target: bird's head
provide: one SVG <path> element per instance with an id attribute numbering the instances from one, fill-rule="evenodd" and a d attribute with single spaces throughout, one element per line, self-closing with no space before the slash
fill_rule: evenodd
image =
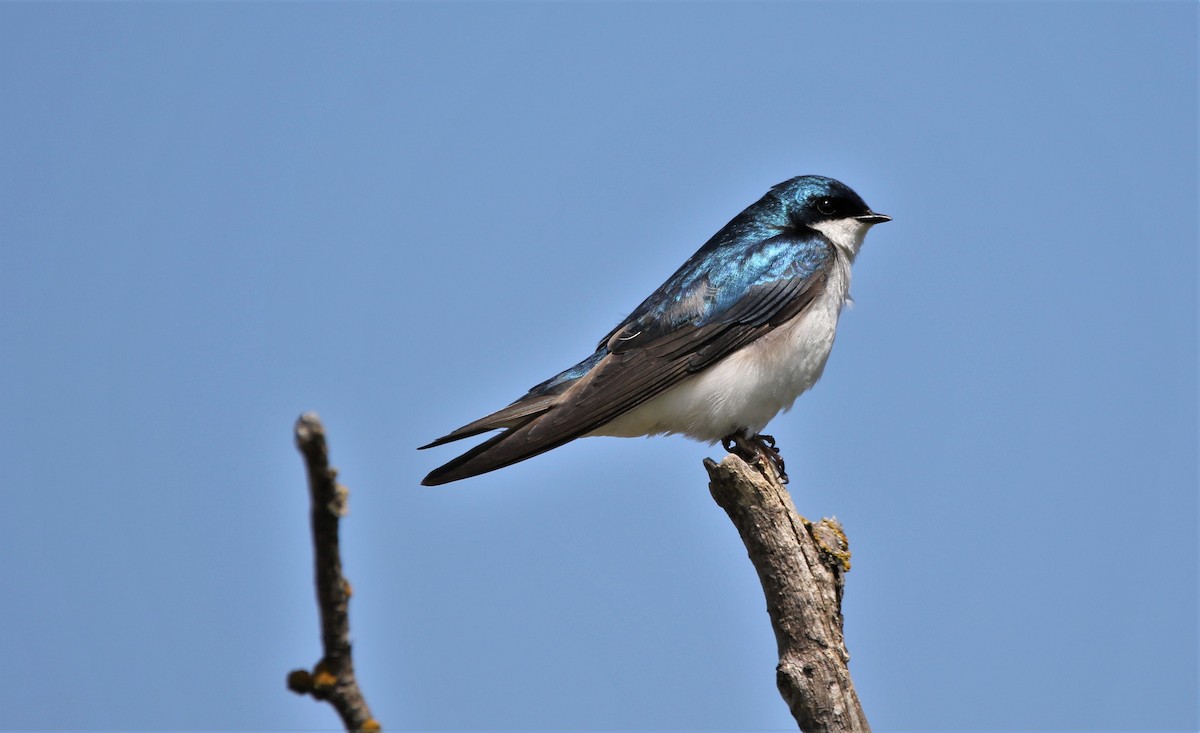
<path id="1" fill-rule="evenodd" d="M 867 230 L 875 224 L 889 221 L 891 217 L 873 212 L 859 195 L 840 181 L 822 176 L 807 175 L 794 178 L 777 185 L 771 190 L 783 204 L 791 226 L 815 230 L 826 237 L 852 258 L 857 254 Z"/>

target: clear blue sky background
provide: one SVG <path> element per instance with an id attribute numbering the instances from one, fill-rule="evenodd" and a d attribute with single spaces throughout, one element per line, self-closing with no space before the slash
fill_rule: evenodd
<path id="1" fill-rule="evenodd" d="M 844 603 L 853 674 L 877 730 L 1192 729 L 1197 723 L 1197 4 L 1189 2 L 1104 3 L 50 4 L 0 4 L 0 431 L 4 468 L 0 577 L 0 728 L 334 729 L 332 710 L 284 691 L 284 674 L 319 658 L 304 477 L 290 431 L 302 410 L 321 413 L 352 501 L 344 541 L 359 676 L 380 720 L 395 730 L 781 730 L 793 724 L 774 688 L 775 648 L 758 583 L 733 528 L 709 496 L 701 460 L 720 451 L 682 438 L 584 440 L 492 475 L 432 490 L 417 481 L 455 450 L 416 453 L 415 446 L 501 405 L 578 358 L 730 217 L 782 179 L 808 172 L 840 177 L 895 221 L 872 231 L 857 265 L 854 294 L 823 382 L 770 427 L 785 450 L 800 511 L 843 520 L 855 554 Z"/>

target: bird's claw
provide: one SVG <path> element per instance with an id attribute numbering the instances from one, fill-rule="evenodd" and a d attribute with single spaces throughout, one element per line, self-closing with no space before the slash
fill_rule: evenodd
<path id="1" fill-rule="evenodd" d="M 780 451 L 773 436 L 760 434 L 751 436 L 739 431 L 723 438 L 721 442 L 725 450 L 749 462 L 754 462 L 763 465 L 770 463 L 781 484 L 786 484 L 790 481 L 785 469 L 785 464 Z"/>

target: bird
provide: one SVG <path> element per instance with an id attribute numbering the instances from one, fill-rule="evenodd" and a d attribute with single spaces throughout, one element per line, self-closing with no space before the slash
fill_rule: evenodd
<path id="1" fill-rule="evenodd" d="M 593 354 L 537 385 L 508 406 L 469 423 L 418 448 L 424 450 L 496 430 L 502 431 L 427 474 L 422 485 L 442 485 L 509 466 L 586 436 L 632 437 L 676 434 L 723 447 L 745 459 L 772 466 L 782 483 L 788 481 L 782 456 L 772 436 L 761 434 L 771 419 L 788 408 L 821 377 L 833 344 L 839 315 L 849 296 L 851 269 L 869 228 L 892 218 L 873 211 L 856 192 L 836 179 L 804 174 L 778 184 L 727 223 L 659 287 L 600 340 Z"/>

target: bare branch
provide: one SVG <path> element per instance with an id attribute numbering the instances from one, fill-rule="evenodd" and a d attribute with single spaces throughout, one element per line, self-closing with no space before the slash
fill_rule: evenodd
<path id="1" fill-rule="evenodd" d="M 342 574 L 339 544 L 339 519 L 347 513 L 348 490 L 336 481 L 337 471 L 330 467 L 324 428 L 317 414 L 309 412 L 300 416 L 295 427 L 295 441 L 305 460 L 308 475 L 311 503 L 311 518 L 315 555 L 315 584 L 320 615 L 323 656 L 311 672 L 302 669 L 291 672 L 287 679 L 288 688 L 298 694 L 308 694 L 319 700 L 326 700 L 337 710 L 347 731 L 379 731 L 382 727 L 371 715 L 355 677 L 349 635 L 348 602 L 352 589 Z"/>
<path id="2" fill-rule="evenodd" d="M 710 459 L 704 461 L 710 476 L 710 492 L 736 526 L 762 584 L 778 647 L 777 686 L 802 731 L 808 733 L 870 730 L 849 674 L 849 656 L 844 643 L 841 604 L 845 573 L 850 568 L 847 538 L 837 520 L 823 519 L 815 525 L 797 514 L 789 494 L 772 474 L 768 477 L 732 454 L 718 464 Z"/>

